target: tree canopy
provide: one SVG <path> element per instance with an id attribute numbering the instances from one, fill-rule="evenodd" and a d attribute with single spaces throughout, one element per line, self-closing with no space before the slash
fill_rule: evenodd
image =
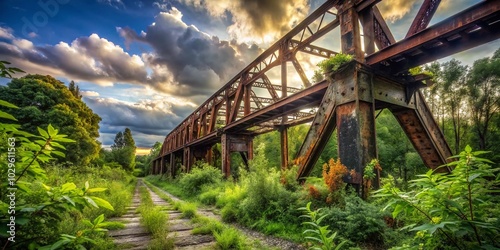
<path id="1" fill-rule="evenodd" d="M 136 155 L 135 157 L 136 147 L 135 142 L 133 138 L 131 130 L 129 128 L 125 128 L 124 132 L 118 132 L 115 137 L 114 143 L 111 147 L 112 151 L 111 150 L 112 160 L 118 163 L 125 169 L 130 171 L 134 170 L 135 165 L 136 165 L 135 161 Z"/>
<path id="2" fill-rule="evenodd" d="M 100 147 L 100 143 L 96 140 L 99 136 L 99 123 L 102 119 L 90 109 L 80 98 L 76 96 L 60 81 L 50 76 L 36 75 L 27 75 L 27 76 L 13 80 L 5 86 L 0 86 L 0 99 L 4 100 L 17 105 L 20 109 L 13 109 L 9 112 L 13 114 L 18 120 L 22 130 L 35 134 L 37 133 L 37 127 L 47 127 L 49 123 L 58 128 L 61 133 L 69 135 L 68 138 L 75 140 L 77 142 L 67 145 L 67 153 L 65 158 L 58 161 L 67 161 L 79 165 L 85 165 L 98 156 Z"/>

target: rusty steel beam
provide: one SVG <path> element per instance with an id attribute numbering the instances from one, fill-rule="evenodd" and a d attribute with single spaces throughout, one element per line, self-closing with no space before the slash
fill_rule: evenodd
<path id="1" fill-rule="evenodd" d="M 425 165 L 431 169 L 435 169 L 440 166 L 449 162 L 452 155 L 451 149 L 446 142 L 445 138 L 426 103 L 421 92 L 417 91 L 413 96 L 413 102 L 415 106 L 413 109 L 397 107 L 389 108 L 400 124 L 415 148 L 423 160 Z"/>
<path id="2" fill-rule="evenodd" d="M 340 27 L 341 45 L 342 53 L 353 55 L 357 59 L 361 61 L 364 59 L 364 53 L 362 52 L 361 45 L 359 24 L 359 20 L 358 13 L 353 7 L 353 2 L 346 1 L 341 4 L 339 11 L 340 21 Z"/>
<path id="3" fill-rule="evenodd" d="M 336 111 L 337 121 L 338 158 L 350 171 L 355 170 L 355 175 L 348 175 L 343 179 L 348 183 L 355 184 L 359 193 L 362 189 L 362 179 L 364 168 L 370 161 L 377 158 L 376 149 L 375 120 L 373 103 L 369 103 L 362 101 L 357 102 L 353 102 L 339 106 Z"/>
<path id="4" fill-rule="evenodd" d="M 397 69 L 390 70 L 393 72 L 398 72 L 459 52 L 496 39 L 500 37 L 500 32 L 498 32 L 500 9 L 500 2 L 496 1 L 483 1 L 418 33 L 389 46 L 371 55 L 367 56 L 366 63 L 370 65 L 375 65 L 381 63 L 385 63 Z M 467 39 L 444 49 L 434 50 L 430 53 L 425 53 L 425 56 L 420 56 L 418 61 L 412 60 L 411 53 L 419 49 L 426 50 L 425 46 L 433 46 L 442 43 L 452 43 L 453 37 L 465 31 L 473 28 L 480 22 L 492 27 L 483 28 L 467 33 L 469 39 Z M 406 60 L 403 67 L 393 66 L 396 64 L 401 64 L 400 60 L 392 62 L 391 59 L 396 59 L 402 57 Z"/>
<path id="5" fill-rule="evenodd" d="M 422 4 L 420 9 L 413 21 L 405 37 L 406 38 L 411 36 L 419 32 L 427 27 L 429 23 L 437 9 L 441 1 L 442 0 L 425 0 Z"/>
<path id="6" fill-rule="evenodd" d="M 368 9 L 368 10 L 374 6 L 379 2 L 382 0 L 364 0 L 356 2 L 355 7 L 357 12 L 361 12 Z"/>
<path id="7" fill-rule="evenodd" d="M 237 89 L 234 100 L 233 105 L 231 108 L 230 116 L 229 117 L 228 121 L 229 123 L 233 122 L 236 118 L 239 111 L 240 106 L 243 98 L 245 86 L 243 79 L 242 79 Z"/>
<path id="8" fill-rule="evenodd" d="M 288 130 L 286 126 L 281 126 L 280 130 L 279 128 L 280 136 L 280 147 L 281 165 L 281 169 L 282 171 L 287 169 L 289 164 L 288 161 Z"/>
<path id="9" fill-rule="evenodd" d="M 374 29 L 373 27 L 374 32 L 375 42 L 377 46 L 379 49 L 383 49 L 396 42 L 396 41 L 385 21 L 382 16 L 379 10 L 375 5 L 372 9 L 373 10 L 374 22 Z"/>
<path id="10" fill-rule="evenodd" d="M 293 65 L 295 68 L 301 79 L 303 83 L 306 88 L 311 86 L 311 84 L 300 64 L 295 57 L 294 55 L 291 60 Z M 286 88 L 286 86 L 284 87 L 282 87 L 282 89 Z M 286 91 L 283 91 L 283 93 L 286 93 Z"/>
<path id="11" fill-rule="evenodd" d="M 300 44 L 300 42 L 296 40 L 291 40 L 290 42 L 290 46 L 297 52 L 302 52 L 321 57 L 328 58 L 329 58 L 337 54 L 339 53 L 319 46 L 317 46 L 310 44 L 306 45 L 299 49 L 298 48 Z"/>
<path id="12" fill-rule="evenodd" d="M 365 54 L 371 54 L 375 52 L 375 40 L 374 23 L 375 21 L 372 9 L 370 8 L 359 12 L 358 10 L 360 19 L 363 29 L 363 38 Z"/>
<path id="13" fill-rule="evenodd" d="M 263 82 L 254 82 L 253 85 L 253 87 L 272 89 L 275 90 L 272 92 L 276 93 L 276 97 L 272 96 L 273 99 L 276 100 L 280 99 L 278 95 L 277 97 L 277 92 L 275 91 L 282 91 L 282 86 L 280 85 L 270 84 L 270 82 L 267 83 Z M 301 91 L 302 89 L 287 86 L 286 91 L 289 93 L 297 93 Z"/>
<path id="14" fill-rule="evenodd" d="M 246 129 L 263 122 L 271 120 L 277 117 L 296 112 L 302 109 L 318 105 L 325 92 L 328 85 L 327 81 L 322 81 L 298 93 L 286 97 L 251 114 L 228 125 L 223 128 L 224 132 L 235 133 Z"/>
<path id="15" fill-rule="evenodd" d="M 310 175 L 314 165 L 318 159 L 336 125 L 335 110 L 336 106 L 335 93 L 337 92 L 337 88 L 335 84 L 329 84 L 325 94 L 322 99 L 317 112 L 314 118 L 307 134 L 303 142 L 296 158 L 295 162 L 299 167 L 298 175 L 297 178 L 300 179 Z"/>

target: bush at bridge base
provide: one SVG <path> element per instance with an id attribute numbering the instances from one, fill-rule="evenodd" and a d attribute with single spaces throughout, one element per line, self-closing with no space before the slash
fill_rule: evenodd
<path id="1" fill-rule="evenodd" d="M 326 165 L 321 177 L 309 177 L 303 186 L 290 186 L 289 182 L 294 173 L 286 172 L 282 178 L 278 169 L 268 167 L 268 163 L 262 153 L 264 146 L 259 146 L 247 172 L 242 170 L 238 181 L 223 181 L 218 170 L 206 165 L 182 176 L 176 181 L 169 184 L 184 196 L 220 208 L 222 217 L 226 221 L 239 223 L 267 234 L 274 235 L 300 242 L 304 241 L 302 231 L 306 229 L 301 224 L 299 207 L 303 207 L 307 202 L 312 201 L 312 209 L 322 208 L 325 218 L 323 222 L 331 231 L 337 231 L 340 240 L 348 240 L 345 247 L 359 247 L 363 249 L 387 249 L 398 246 L 431 249 L 441 249 L 450 244 L 465 249 L 487 246 L 499 247 L 494 235 L 498 235 L 500 223 L 498 219 L 498 196 L 492 195 L 498 188 L 500 169 L 491 167 L 491 162 L 477 157 L 483 152 L 475 153 L 468 149 L 462 154 L 453 173 L 449 175 L 435 174 L 430 172 L 413 181 L 409 191 L 401 192 L 392 185 L 386 184 L 376 197 L 369 197 L 367 202 L 348 190 L 344 184 L 332 181 L 341 163 L 332 160 Z M 402 227 L 413 229 L 400 231 Z M 431 215 L 422 214 L 419 209 Z M 382 211 L 385 206 L 388 210 Z M 475 229 L 480 233 L 476 234 Z"/>
<path id="2" fill-rule="evenodd" d="M 222 182 L 222 175 L 219 169 L 213 167 L 206 163 L 201 162 L 197 162 L 193 167 L 190 173 L 182 174 L 179 178 L 179 184 L 180 186 L 188 196 L 194 196 L 199 195 L 201 191 L 204 187 L 217 186 Z"/>

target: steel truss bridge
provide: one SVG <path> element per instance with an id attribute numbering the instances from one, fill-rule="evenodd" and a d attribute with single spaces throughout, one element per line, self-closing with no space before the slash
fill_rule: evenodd
<path id="1" fill-rule="evenodd" d="M 212 163 L 215 157 L 211 147 L 221 142 L 222 173 L 228 177 L 231 172 L 231 153 L 239 152 L 246 164 L 252 157 L 252 139 L 257 135 L 276 130 L 281 134 L 281 168 L 289 167 L 287 127 L 310 122 L 312 124 L 294 161 L 300 168 L 297 178 L 308 176 L 334 130 L 338 137 L 338 155 L 347 169 L 362 173 L 365 165 L 377 156 L 375 128 L 375 111 L 382 109 L 390 109 L 428 168 L 435 168 L 447 162 L 452 153 L 419 89 L 426 86 L 427 78 L 423 75 L 411 76 L 408 69 L 496 40 L 500 35 L 500 1 L 492 0 L 480 2 L 428 27 L 431 20 L 439 5 L 441 0 L 424 0 L 405 37 L 397 42 L 376 5 L 383 0 L 329 0 L 321 6 L 271 46 L 215 93 L 166 136 L 158 156 L 153 162 L 152 173 L 174 175 L 182 164 L 184 171 L 189 171 L 195 160 L 204 159 Z M 353 55 L 355 59 L 340 71 L 331 75 L 331 79 L 312 83 L 305 74 L 299 54 L 328 58 L 338 53 L 319 44 L 333 45 L 340 48 L 341 52 Z M 346 181 L 359 188 L 362 183 L 361 178 L 346 177 Z M 300 88 L 289 75 L 290 70 L 300 77 Z M 271 70 L 280 72 L 281 77 L 276 80 L 270 78 Z"/>

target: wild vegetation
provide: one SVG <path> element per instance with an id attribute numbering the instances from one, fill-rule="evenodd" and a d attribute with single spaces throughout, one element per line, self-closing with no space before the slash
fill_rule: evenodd
<path id="1" fill-rule="evenodd" d="M 2 249 L 73 249 L 78 248 L 111 249 L 115 247 L 105 231 L 124 227 L 121 223 L 105 221 L 109 218 L 122 215 L 131 198 L 131 192 L 135 182 L 131 175 L 120 168 L 114 169 L 105 165 L 98 166 L 89 164 L 95 157 L 94 146 L 99 145 L 96 140 L 99 118 L 80 100 L 77 94 L 78 89 L 73 86 L 73 90 L 68 89 L 64 84 L 50 77 L 29 76 L 19 79 L 15 79 L 6 87 L 1 87 L 1 98 L 10 99 L 13 103 L 0 99 L 0 138 L 2 142 L 0 147 L 1 173 L 5 178 L 1 183 L 0 195 L 1 245 Z M 0 75 L 10 77 L 9 72 L 2 61 Z M 61 130 L 55 128 L 52 124 L 62 126 Z M 65 130 L 70 136 L 63 134 Z"/>
<path id="2" fill-rule="evenodd" d="M 500 135 L 500 87 L 500 59 L 497 52 L 493 57 L 477 61 L 472 67 L 466 67 L 454 60 L 441 64 L 437 63 L 411 71 L 428 73 L 435 83 L 424 91 L 431 107 L 437 115 L 439 125 L 449 142 L 456 160 L 447 167 L 454 170 L 447 175 L 439 170 L 429 171 L 423 164 L 419 156 L 390 112 L 383 110 L 377 116 L 377 142 L 379 149 L 379 159 L 367 164 L 362 180 L 370 190 L 377 170 L 382 172 L 382 187 L 379 191 L 369 190 L 366 197 L 358 197 L 343 180 L 343 176 L 351 174 L 337 157 L 336 134 L 332 135 L 312 174 L 302 185 L 298 185 L 295 179 L 297 167 L 293 165 L 284 171 L 280 171 L 279 132 L 271 132 L 254 138 L 254 158 L 247 169 L 236 158 L 232 166 L 232 177 L 225 181 L 220 174 L 220 163 L 215 161 L 214 166 L 198 162 L 190 173 L 181 173 L 175 180 L 162 176 L 148 176 L 148 180 L 178 196 L 202 206 L 214 206 L 219 209 L 222 219 L 227 222 L 236 222 L 264 233 L 289 239 L 303 244 L 313 249 L 425 249 L 492 249 L 500 247 L 498 240 L 493 236 L 499 234 L 500 227 L 498 201 L 500 171 L 497 167 L 500 150 L 494 140 Z M 289 128 L 289 156 L 295 156 L 308 128 L 304 125 Z M 202 232 L 210 231 L 215 225 L 211 224 L 198 229 Z M 478 72 L 485 74 L 479 77 Z"/>
<path id="3" fill-rule="evenodd" d="M 300 184 L 296 181 L 297 165 L 281 171 L 279 153 L 279 132 L 270 132 L 254 139 L 255 155 L 247 169 L 234 154 L 231 177 L 225 180 L 220 172 L 220 162 L 209 163 L 197 162 L 190 173 L 180 173 L 175 179 L 165 176 L 147 176 L 148 181 L 188 201 L 175 203 L 175 207 L 198 224 L 195 233 L 214 235 L 219 249 L 245 249 L 249 247 L 247 240 L 235 229 L 198 215 L 195 208 L 203 206 L 217 207 L 224 222 L 237 223 L 264 233 L 292 240 L 313 249 L 499 249 L 500 213 L 499 203 L 500 173 L 498 166 L 500 158 L 500 56 L 500 49 L 492 57 L 480 59 L 471 66 L 466 66 L 455 60 L 414 69 L 410 73 L 428 72 L 434 83 L 423 91 L 442 131 L 450 144 L 456 160 L 446 166 L 452 173 L 427 170 L 390 111 L 384 110 L 377 114 L 377 133 L 378 159 L 367 164 L 362 179 L 367 189 L 364 197 L 359 197 L 342 179 L 351 174 L 338 158 L 336 134 L 332 135 L 310 176 Z M 119 223 L 110 223 L 107 219 L 124 214 L 136 182 L 132 174 L 140 176 L 150 174 L 151 162 L 158 154 L 161 144 L 157 142 L 148 156 L 135 156 L 136 146 L 130 128 L 118 133 L 110 150 L 104 150 L 97 140 L 100 118 L 82 101 L 78 86 L 73 81 L 66 85 L 50 76 L 28 75 L 0 87 L 0 174 L 9 178 L 0 184 L 1 246 L 5 249 L 71 249 L 78 248 L 111 249 L 116 248 L 106 234 L 106 230 L 124 227 Z M 143 189 L 142 222 L 155 235 L 163 235 L 166 229 L 157 222 L 167 220 L 150 203 Z M 308 129 L 307 124 L 289 128 L 289 156 L 295 156 Z M 321 63 L 325 71 L 352 60 L 344 56 Z M 0 77 L 8 77 L 21 70 L 0 61 Z M 377 191 L 370 189 L 376 169 L 382 172 L 382 188 Z M 151 248 L 162 248 L 170 243 L 160 236 Z M 213 147 L 217 155 L 221 145 Z"/>

